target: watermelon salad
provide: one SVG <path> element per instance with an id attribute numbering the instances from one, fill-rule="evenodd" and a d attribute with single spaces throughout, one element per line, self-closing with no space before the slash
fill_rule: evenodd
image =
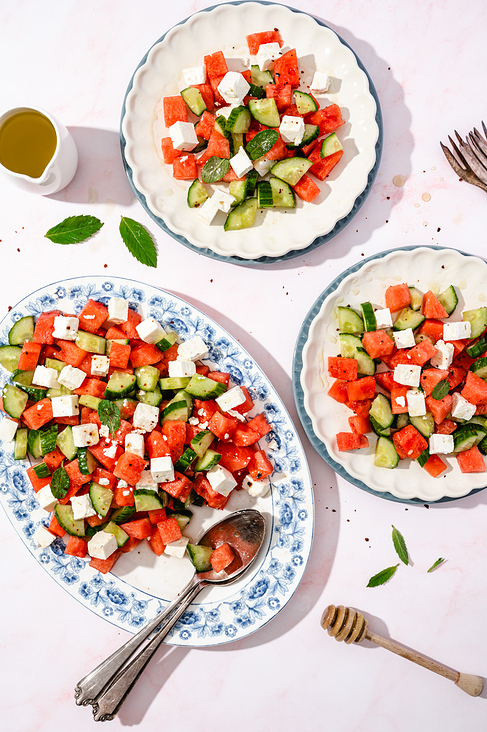
<path id="1" fill-rule="evenodd" d="M 487 453 L 487 328 L 487 306 L 457 313 L 458 297 L 453 284 L 436 296 L 431 290 L 423 294 L 414 287 L 401 283 L 386 288 L 384 307 L 375 307 L 368 301 L 358 307 L 337 307 L 340 355 L 328 357 L 328 373 L 334 380 L 327 394 L 350 409 L 354 414 L 348 418 L 350 430 L 336 434 L 336 444 L 339 452 L 369 447 L 369 435 L 376 435 L 374 466 L 393 469 L 403 460 L 416 460 L 433 478 L 443 474 L 448 466 L 444 456 L 456 460 L 462 473 L 484 472 L 486 468 L 484 457 Z"/>
<path id="2" fill-rule="evenodd" d="M 132 550 L 145 538 L 154 553 L 182 557 L 187 553 L 198 571 L 214 567 L 218 572 L 232 562 L 231 548 L 220 548 L 213 558 L 206 547 L 193 546 L 182 533 L 193 515 L 192 507 L 204 505 L 223 510 L 233 490 L 245 489 L 253 498 L 267 494 L 273 467 L 258 442 L 272 429 L 263 413 L 248 416 L 255 405 L 245 385 L 231 385 L 230 374 L 213 370 L 201 360 L 208 356 L 208 345 L 199 335 L 184 341 L 151 317 L 143 319 L 122 297 L 111 297 L 107 305 L 90 299 L 77 316 L 51 311 L 21 318 L 11 327 L 8 344 L 0 346 L 0 363 L 11 375 L 3 389 L 0 440 L 13 443 L 14 459 L 31 461 L 26 472 L 47 519 L 33 535 L 34 542 L 45 549 L 58 537 L 66 537 L 65 554 L 90 558 L 89 565 L 103 573 L 110 571 L 121 554 Z"/>
<path id="3" fill-rule="evenodd" d="M 203 57 L 201 66 L 183 69 L 180 95 L 163 97 L 159 106 L 166 130 L 165 136 L 157 140 L 164 163 L 171 165 L 174 179 L 190 182 L 186 202 L 209 225 L 221 210 L 225 213 L 224 231 L 250 227 L 254 223 L 257 210 L 269 208 L 294 209 L 297 196 L 308 203 L 314 201 L 320 193 L 319 181 L 323 181 L 342 158 L 343 149 L 335 131 L 345 123 L 339 105 L 329 104 L 321 109 L 316 97 L 328 92 L 330 80 L 324 70 L 316 70 L 309 86 L 302 88 L 296 49 L 284 50 L 280 31 L 273 30 L 247 35 L 249 58 L 242 59 L 242 71 L 230 71 L 223 52 L 219 50 Z"/>

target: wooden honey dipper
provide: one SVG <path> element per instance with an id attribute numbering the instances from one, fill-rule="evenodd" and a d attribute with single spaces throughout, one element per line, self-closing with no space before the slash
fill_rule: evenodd
<path id="1" fill-rule="evenodd" d="M 447 678 L 455 683 L 458 687 L 471 696 L 479 696 L 483 689 L 483 679 L 478 676 L 461 673 L 428 658 L 396 643 L 368 631 L 368 622 L 362 614 L 352 608 L 341 606 L 328 605 L 321 618 L 321 626 L 338 641 L 344 641 L 348 644 L 353 642 L 359 643 L 366 639 L 380 646 L 422 666 L 427 669 Z"/>

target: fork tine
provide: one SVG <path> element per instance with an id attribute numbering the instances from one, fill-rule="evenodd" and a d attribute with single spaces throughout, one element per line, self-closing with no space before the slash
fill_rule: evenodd
<path id="1" fill-rule="evenodd" d="M 476 137 L 470 132 L 468 143 L 473 153 L 477 159 L 486 170 L 487 172 L 487 155 L 480 144 Z"/>
<path id="2" fill-rule="evenodd" d="M 487 186 L 468 170 L 462 168 L 447 146 L 440 142 L 440 145 L 447 160 L 450 165 L 459 178 L 470 184 L 478 186 L 487 192 Z M 451 138 L 449 138 L 451 142 Z"/>
<path id="3" fill-rule="evenodd" d="M 454 141 L 453 140 L 449 135 L 448 137 L 449 141 L 455 152 L 459 160 L 463 165 L 465 169 L 469 170 L 469 166 L 465 158 L 458 148 Z"/>
<path id="4" fill-rule="evenodd" d="M 470 168 L 481 181 L 487 184 L 487 166 L 486 168 L 487 159 L 477 145 L 474 137 L 472 135 L 473 144 L 477 149 L 470 145 L 470 141 L 469 141 L 469 146 L 464 149 L 465 156 L 470 164 Z"/>
<path id="5" fill-rule="evenodd" d="M 475 138 L 475 142 L 485 155 L 487 155 L 487 142 L 480 134 L 476 128 L 474 128 Z"/>
<path id="6" fill-rule="evenodd" d="M 487 130 L 486 126 L 482 120 L 482 125 L 485 137 L 487 138 Z"/>

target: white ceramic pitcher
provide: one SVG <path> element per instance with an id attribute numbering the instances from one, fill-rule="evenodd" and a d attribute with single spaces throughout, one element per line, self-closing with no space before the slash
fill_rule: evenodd
<path id="1" fill-rule="evenodd" d="M 36 107 L 17 107 L 6 112 L 0 116 L 0 130 L 5 122 L 13 116 L 23 112 L 34 111 L 43 115 L 51 122 L 56 134 L 56 145 L 54 153 L 39 177 L 32 177 L 26 174 L 16 172 L 9 169 L 0 162 L 0 172 L 9 179 L 12 183 L 26 191 L 43 195 L 48 195 L 58 192 L 69 184 L 73 178 L 77 169 L 78 159 L 77 149 L 74 140 L 66 128 L 55 118 L 43 109 Z"/>

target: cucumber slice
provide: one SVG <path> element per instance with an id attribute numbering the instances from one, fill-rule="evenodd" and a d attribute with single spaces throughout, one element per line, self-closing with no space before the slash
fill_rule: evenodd
<path id="1" fill-rule="evenodd" d="M 155 345 L 163 352 L 169 349 L 178 339 L 178 335 L 174 331 L 170 331 L 158 342 Z"/>
<path id="2" fill-rule="evenodd" d="M 28 432 L 27 428 L 18 428 L 15 435 L 14 452 L 14 460 L 21 460 L 25 459 L 27 455 L 28 443 Z"/>
<path id="3" fill-rule="evenodd" d="M 424 467 L 430 456 L 429 449 L 427 448 L 423 450 L 416 460 L 420 466 L 420 467 Z"/>
<path id="4" fill-rule="evenodd" d="M 68 460 L 74 459 L 77 453 L 77 447 L 75 447 L 72 432 L 72 427 L 68 425 L 63 431 L 58 434 L 56 441 L 58 447 Z"/>
<path id="5" fill-rule="evenodd" d="M 274 79 L 272 73 L 268 70 L 262 71 L 258 65 L 251 65 L 251 83 L 256 86 L 263 88 L 265 90 L 266 84 L 274 84 Z"/>
<path id="6" fill-rule="evenodd" d="M 190 186 L 188 190 L 187 199 L 188 206 L 191 208 L 195 208 L 199 207 L 208 199 L 209 195 L 202 183 L 197 179 L 195 179 Z"/>
<path id="7" fill-rule="evenodd" d="M 79 397 L 78 404 L 81 406 L 85 406 L 98 412 L 98 407 L 101 401 L 101 398 L 90 395 L 82 395 Z"/>
<path id="8" fill-rule="evenodd" d="M 262 181 L 258 183 L 257 190 L 257 199 L 259 208 L 269 208 L 273 207 L 273 194 L 270 182 L 268 181 Z"/>
<path id="9" fill-rule="evenodd" d="M 382 434 L 384 430 L 390 427 L 394 421 L 394 417 L 390 402 L 385 395 L 378 393 L 372 402 L 369 412 L 369 418 L 374 429 L 378 434 Z"/>
<path id="10" fill-rule="evenodd" d="M 471 371 L 484 380 L 487 379 L 487 357 L 481 357 L 472 364 L 469 369 Z"/>
<path id="11" fill-rule="evenodd" d="M 194 466 L 194 471 L 205 471 L 209 470 L 219 463 L 221 458 L 221 454 L 209 448 L 202 457 L 199 457 Z"/>
<path id="12" fill-rule="evenodd" d="M 124 506 L 115 510 L 111 516 L 111 521 L 115 522 L 118 524 L 123 523 L 133 516 L 135 512 L 135 506 Z"/>
<path id="13" fill-rule="evenodd" d="M 192 396 L 200 400 L 207 400 L 214 399 L 227 391 L 227 385 L 213 380 L 200 374 L 196 374 L 191 377 L 189 384 L 186 388 L 186 392 Z"/>
<path id="14" fill-rule="evenodd" d="M 114 495 L 112 490 L 93 481 L 90 484 L 89 495 L 94 508 L 98 515 L 104 517 L 108 515 Z"/>
<path id="15" fill-rule="evenodd" d="M 487 335 L 484 335 L 477 341 L 473 344 L 468 346 L 466 349 L 467 354 L 472 358 L 477 358 L 487 351 Z"/>
<path id="16" fill-rule="evenodd" d="M 396 426 L 398 430 L 402 429 L 410 423 L 409 414 L 407 413 L 401 413 L 397 415 L 396 424 Z"/>
<path id="17" fill-rule="evenodd" d="M 373 308 L 370 302 L 366 302 L 361 304 L 362 315 L 365 326 L 365 331 L 377 331 L 377 324 L 376 319 Z"/>
<path id="18" fill-rule="evenodd" d="M 78 460 L 78 465 L 80 472 L 84 475 L 90 475 L 95 470 L 98 465 L 98 463 L 91 453 L 89 452 L 87 447 L 80 447 L 77 454 Z"/>
<path id="19" fill-rule="evenodd" d="M 454 286 L 450 285 L 447 289 L 438 296 L 438 300 L 445 309 L 448 315 L 452 314 L 456 308 L 458 303 L 458 297 L 455 290 Z"/>
<path id="20" fill-rule="evenodd" d="M 254 195 L 257 183 L 258 177 L 258 173 L 255 169 L 251 169 L 246 175 L 246 197 L 250 197 Z"/>
<path id="21" fill-rule="evenodd" d="M 310 144 L 313 141 L 319 137 L 319 126 L 314 124 L 305 123 L 305 129 L 302 141 L 297 147 L 300 148 Z"/>
<path id="22" fill-rule="evenodd" d="M 228 118 L 226 124 L 226 128 L 230 133 L 242 134 L 247 132 L 250 126 L 251 120 L 251 112 L 244 106 L 238 106 L 233 109 Z"/>
<path id="23" fill-rule="evenodd" d="M 224 230 L 227 231 L 238 230 L 251 227 L 254 224 L 258 207 L 257 202 L 257 198 L 249 198 L 236 206 L 229 212 L 224 225 Z"/>
<path id="24" fill-rule="evenodd" d="M 129 535 L 118 525 L 112 520 L 105 525 L 102 530 L 107 533 L 110 533 L 114 535 L 116 539 L 118 547 L 122 547 L 129 539 Z"/>
<path id="25" fill-rule="evenodd" d="M 392 469 L 398 466 L 399 460 L 399 456 L 396 450 L 392 439 L 380 435 L 377 441 L 375 452 L 374 462 L 374 466 Z"/>
<path id="26" fill-rule="evenodd" d="M 17 384 L 21 386 L 31 386 L 33 378 L 34 371 L 29 371 L 16 369 L 12 374 L 11 380 Z"/>
<path id="27" fill-rule="evenodd" d="M 104 396 L 105 398 L 114 400 L 122 398 L 129 395 L 133 390 L 136 384 L 136 378 L 135 374 L 130 374 L 120 371 L 114 371 L 108 381 Z"/>
<path id="28" fill-rule="evenodd" d="M 37 477 L 38 478 L 42 478 L 50 476 L 50 471 L 45 461 L 33 466 L 33 471 Z"/>
<path id="29" fill-rule="evenodd" d="M 33 341 L 34 333 L 34 320 L 33 316 L 24 316 L 14 323 L 8 334 L 8 340 L 10 345 L 23 345 L 25 341 Z"/>
<path id="30" fill-rule="evenodd" d="M 195 453 L 198 457 L 202 457 L 212 443 L 215 437 L 211 431 L 207 430 L 202 430 L 195 435 L 190 444 Z"/>
<path id="31" fill-rule="evenodd" d="M 202 180 L 205 183 L 214 183 L 220 181 L 228 172 L 230 168 L 230 163 L 228 159 L 211 156 L 203 166 L 201 174 Z"/>
<path id="32" fill-rule="evenodd" d="M 135 506 L 136 512 L 163 509 L 163 504 L 157 492 L 150 489 L 134 489 Z"/>
<path id="33" fill-rule="evenodd" d="M 277 141 L 279 136 L 278 130 L 266 129 L 257 133 L 247 145 L 246 144 L 245 150 L 249 158 L 254 161 L 261 157 L 270 150 Z"/>
<path id="34" fill-rule="evenodd" d="M 422 294 L 414 287 L 410 285 L 409 289 L 411 297 L 411 301 L 409 306 L 411 310 L 416 311 L 420 310 L 422 302 Z"/>
<path id="35" fill-rule="evenodd" d="M 271 171 L 273 175 L 287 182 L 290 186 L 294 186 L 310 168 L 313 163 L 306 158 L 295 157 L 281 160 L 272 166 Z"/>
<path id="36" fill-rule="evenodd" d="M 150 365 L 144 365 L 136 368 L 134 372 L 135 374 L 138 388 L 147 391 L 153 391 L 157 387 L 160 375 L 159 369 Z"/>
<path id="37" fill-rule="evenodd" d="M 361 375 L 374 375 L 376 368 L 375 362 L 370 357 L 363 348 L 360 338 L 351 334 L 344 333 L 340 333 L 340 348 L 341 356 L 356 359 L 358 364 L 358 373 Z"/>
<path id="38" fill-rule="evenodd" d="M 229 193 L 236 199 L 231 205 L 233 207 L 240 203 L 245 199 L 247 190 L 247 180 L 234 180 L 229 182 Z"/>
<path id="39" fill-rule="evenodd" d="M 307 114 L 318 110 L 318 106 L 316 102 L 312 96 L 308 93 L 298 90 L 294 90 L 294 101 L 296 105 L 299 114 Z"/>
<path id="40" fill-rule="evenodd" d="M 4 367 L 7 371 L 13 372 L 18 369 L 18 364 L 21 352 L 21 348 L 17 346 L 5 345 L 0 346 L 0 365 Z"/>
<path id="41" fill-rule="evenodd" d="M 152 391 L 139 390 L 136 395 L 138 400 L 143 403 L 152 406 L 159 406 L 163 400 L 163 396 L 161 391 L 158 386 Z"/>
<path id="42" fill-rule="evenodd" d="M 60 385 L 59 388 L 54 388 L 52 387 L 47 390 L 47 397 L 52 398 L 72 394 L 72 390 L 69 389 L 63 385 Z"/>
<path id="43" fill-rule="evenodd" d="M 40 432 L 39 430 L 30 429 L 28 433 L 27 443 L 28 445 L 28 452 L 36 459 L 41 457 Z"/>
<path id="44" fill-rule="evenodd" d="M 338 306 L 337 311 L 338 326 L 341 333 L 348 333 L 352 334 L 364 332 L 364 322 L 358 313 L 350 307 Z"/>
<path id="45" fill-rule="evenodd" d="M 46 358 L 45 360 L 45 364 L 44 364 L 46 367 L 53 368 L 59 372 L 61 372 L 63 368 L 67 365 L 66 363 L 57 359 Z"/>
<path id="46" fill-rule="evenodd" d="M 182 512 L 176 511 L 169 511 L 167 516 L 176 520 L 181 531 L 188 525 L 193 515 L 191 511 L 186 511 Z"/>
<path id="47" fill-rule="evenodd" d="M 198 117 L 202 115 L 207 108 L 200 90 L 194 87 L 188 87 L 180 92 L 181 95 L 186 104 L 193 113 Z"/>
<path id="48" fill-rule="evenodd" d="M 30 401 L 36 402 L 40 401 L 45 398 L 48 393 L 47 389 L 40 388 L 22 385 L 20 383 L 20 387 L 28 396 Z"/>
<path id="49" fill-rule="evenodd" d="M 260 99 L 266 97 L 266 92 L 264 88 L 260 86 L 258 86 L 252 83 L 250 83 L 250 87 L 248 93 L 250 97 L 254 97 Z"/>
<path id="50" fill-rule="evenodd" d="M 280 124 L 280 115 L 274 98 L 264 98 L 260 99 L 250 99 L 248 106 L 250 112 L 256 121 L 270 128 L 278 128 Z"/>
<path id="51" fill-rule="evenodd" d="M 85 536 L 85 523 L 84 519 L 74 520 L 73 510 L 70 504 L 63 504 L 57 503 L 54 509 L 55 516 L 60 526 L 70 535 L 81 537 Z"/>
<path id="52" fill-rule="evenodd" d="M 483 307 L 471 310 L 462 312 L 462 319 L 471 323 L 471 333 L 470 337 L 471 339 L 479 337 L 483 333 L 487 326 L 487 307 Z"/>
<path id="53" fill-rule="evenodd" d="M 8 383 L 3 387 L 3 405 L 4 411 L 12 417 L 16 419 L 20 418 L 27 404 L 28 398 L 28 394 L 20 389 Z"/>
<path id="54" fill-rule="evenodd" d="M 407 307 L 400 311 L 394 323 L 393 328 L 395 330 L 404 330 L 410 328 L 414 330 L 422 324 L 425 318 L 420 312 L 412 310 L 411 308 Z"/>
<path id="55" fill-rule="evenodd" d="M 191 377 L 166 377 L 160 379 L 159 382 L 160 387 L 163 391 L 172 390 L 180 390 L 185 388 L 190 381 Z"/>
<path id="56" fill-rule="evenodd" d="M 78 329 L 75 342 L 78 347 L 85 351 L 99 355 L 104 355 L 106 351 L 106 339 L 95 334 L 79 330 Z"/>
<path id="57" fill-rule="evenodd" d="M 430 412 L 426 412 L 426 414 L 421 416 L 409 416 L 410 422 L 425 438 L 429 438 L 434 432 L 435 428 L 435 424 L 433 416 Z"/>
<path id="58" fill-rule="evenodd" d="M 465 425 L 464 427 L 460 427 L 453 433 L 454 441 L 454 453 L 465 451 L 479 444 L 486 436 L 485 430 L 479 424 L 478 426 L 472 425 Z"/>
<path id="59" fill-rule="evenodd" d="M 114 343 L 118 343 L 122 345 L 128 345 L 129 343 L 129 339 L 108 339 L 106 342 L 106 350 L 105 354 L 106 356 L 110 356 L 111 351 L 113 342 Z"/>
<path id="60" fill-rule="evenodd" d="M 244 133 L 240 133 L 232 132 L 231 135 L 233 143 L 233 155 L 237 154 L 240 148 L 245 146 L 244 145 Z"/>
<path id="61" fill-rule="evenodd" d="M 278 178 L 270 178 L 269 183 L 272 190 L 273 206 L 278 207 L 294 208 L 296 204 L 295 201 L 295 196 L 291 187 L 284 181 Z M 262 186 L 262 183 L 258 184 Z"/>
<path id="62" fill-rule="evenodd" d="M 321 158 L 325 158 L 344 149 L 343 148 L 336 134 L 337 133 L 333 133 L 325 138 L 322 143 L 320 153 Z"/>
<path id="63" fill-rule="evenodd" d="M 210 559 L 213 552 L 213 548 L 205 545 L 195 545 L 188 543 L 186 549 L 189 557 L 197 572 L 209 572 L 212 568 Z"/>
<path id="64" fill-rule="evenodd" d="M 184 451 L 181 456 L 175 464 L 175 468 L 178 472 L 183 473 L 190 467 L 193 462 L 197 457 L 196 452 L 192 448 L 188 447 Z"/>
<path id="65" fill-rule="evenodd" d="M 46 455 L 47 453 L 51 452 L 56 448 L 58 432 L 58 428 L 56 424 L 52 426 L 43 428 L 38 431 L 39 435 L 40 445 L 40 451 L 42 456 Z"/>
<path id="66" fill-rule="evenodd" d="M 193 402 L 192 398 L 188 392 L 184 390 L 180 390 L 174 397 L 165 407 L 162 413 L 161 423 L 172 420 L 177 420 L 188 421 L 190 415 L 192 410 Z"/>

